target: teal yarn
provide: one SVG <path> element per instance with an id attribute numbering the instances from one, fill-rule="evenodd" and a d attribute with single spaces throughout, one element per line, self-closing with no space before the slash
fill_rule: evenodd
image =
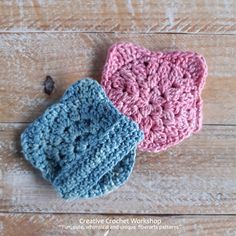
<path id="1" fill-rule="evenodd" d="M 87 78 L 78 81 L 68 88 L 59 102 L 49 107 L 43 114 L 27 127 L 21 135 L 21 143 L 24 156 L 33 166 L 41 171 L 42 175 L 46 180 L 50 181 L 61 197 L 66 199 L 77 198 L 88 198 L 97 197 L 112 191 L 116 189 L 120 186 L 127 180 L 131 173 L 134 165 L 137 145 L 143 138 L 143 132 L 139 130 L 139 126 L 117 110 L 106 96 L 101 86 L 94 80 Z"/>

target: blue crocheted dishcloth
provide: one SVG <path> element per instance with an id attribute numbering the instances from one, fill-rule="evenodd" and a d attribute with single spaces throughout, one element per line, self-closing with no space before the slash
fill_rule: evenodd
<path id="1" fill-rule="evenodd" d="M 121 113 L 117 110 L 106 96 L 101 86 L 94 80 L 87 78 L 77 82 L 67 89 L 60 101 L 47 109 L 42 116 L 41 116 L 28 126 L 21 136 L 21 141 L 23 152 L 25 157 L 31 164 L 42 172 L 43 177 L 52 183 L 55 188 L 63 198 L 87 198 L 99 196 L 112 191 L 124 183 L 128 178 L 134 165 L 136 149 L 137 144 L 143 139 L 143 133 L 139 129 L 137 124 Z"/>

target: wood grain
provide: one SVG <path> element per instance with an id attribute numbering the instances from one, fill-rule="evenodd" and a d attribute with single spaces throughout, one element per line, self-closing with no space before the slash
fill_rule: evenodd
<path id="1" fill-rule="evenodd" d="M 22 124 L 1 124 L 0 143 L 1 147 L 0 172 L 1 173 L 0 188 L 1 192 L 0 211 L 7 212 L 33 212 L 84 213 L 94 213 L 145 214 L 236 214 L 236 160 L 235 156 L 236 148 L 236 126 L 204 126 L 202 131 L 183 142 L 177 146 L 159 154 L 143 153 L 138 153 L 137 162 L 130 180 L 118 190 L 106 196 L 100 198 L 89 200 L 82 200 L 64 201 L 57 196 L 53 189 L 41 176 L 39 172 L 32 168 L 30 164 L 26 162 L 20 153 L 19 140 L 19 135 L 25 126 Z"/>
<path id="2" fill-rule="evenodd" d="M 205 56 L 209 67 L 209 74 L 203 95 L 204 103 L 204 124 L 236 124 L 236 62 L 235 58 L 236 52 L 236 42 L 235 38 L 231 36 L 221 35 L 207 36 L 209 35 L 181 35 L 163 34 L 159 35 L 155 34 L 141 34 L 137 35 L 127 34 L 114 34 L 106 33 L 102 34 L 76 33 L 40 33 L 14 34 L 0 34 L 0 69 L 1 73 L 0 88 L 0 98 L 1 102 L 0 107 L 0 122 L 30 122 L 42 113 L 48 105 L 56 101 L 63 93 L 67 86 L 77 80 L 87 76 L 100 80 L 102 68 L 104 64 L 107 51 L 110 45 L 119 41 L 130 41 L 147 47 L 153 50 L 174 50 L 176 49 L 197 51 Z M 51 75 L 54 79 L 56 83 L 56 92 L 50 96 L 46 95 L 43 91 L 43 82 L 47 74 Z"/>
<path id="3" fill-rule="evenodd" d="M 0 3 L 0 31 L 15 31 L 19 32 L 26 31 L 68 31 L 91 32 L 113 32 L 154 33 L 158 32 L 189 33 L 236 34 L 236 2 L 232 0 L 221 1 L 210 0 L 206 1 L 202 0 L 195 1 L 181 0 L 177 1 L 165 0 L 156 1 L 152 0 L 145 1 L 141 0 L 117 1 L 117 0 L 106 1 L 79 0 L 52 0 L 48 1 L 40 0 L 2 0 Z"/>
<path id="4" fill-rule="evenodd" d="M 0 220 L 0 236 L 76 235 L 116 236 L 131 235 L 194 235 L 236 235 L 236 75 L 236 0 L 181 0 L 177 1 L 163 0 L 92 1 L 74 0 L 0 0 L 0 7 Z M 209 74 L 203 94 L 204 104 L 204 125 L 202 131 L 165 152 L 154 154 L 138 152 L 134 173 L 126 184 L 111 194 L 97 199 L 85 200 L 64 201 L 58 197 L 53 189 L 23 157 L 19 141 L 19 135 L 28 124 L 37 117 L 51 104 L 57 101 L 67 87 L 76 80 L 89 76 L 99 81 L 108 48 L 113 42 L 130 41 L 154 50 L 190 50 L 203 54 L 206 58 L 209 69 Z M 99 229 L 80 229 L 89 225 L 80 221 L 93 219 L 106 220 L 129 220 L 129 226 L 135 226 L 137 230 L 113 228 Z M 131 224 L 131 219 L 157 219 L 157 226 L 164 226 L 160 229 L 140 229 L 138 223 Z M 46 75 L 51 75 L 55 81 L 56 89 L 51 96 L 46 95 L 43 90 L 43 83 Z M 98 223 L 92 226 L 102 226 Z"/>
<path id="5" fill-rule="evenodd" d="M 222 236 L 234 236 L 236 233 L 236 216 L 173 216 L 169 217 L 151 216 L 134 216 L 98 215 L 90 216 L 92 215 L 56 214 L 45 214 L 41 215 L 37 214 L 0 214 L 0 233 L 4 236 L 13 236 L 18 235 L 25 236 L 54 235 L 56 236 L 61 235 L 106 236 L 128 236 L 132 235 L 141 236 L 156 236 L 157 234 L 161 236 L 175 236 L 179 235 L 192 236 L 200 235 L 203 236 L 207 235 Z M 97 223 L 93 223 L 92 221 L 97 221 Z"/>

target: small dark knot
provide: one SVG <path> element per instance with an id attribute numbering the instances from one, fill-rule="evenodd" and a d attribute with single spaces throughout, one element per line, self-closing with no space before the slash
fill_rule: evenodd
<path id="1" fill-rule="evenodd" d="M 47 75 L 49 76 L 46 76 L 46 78 L 43 85 L 44 85 L 44 92 L 49 95 L 51 95 L 51 94 L 55 88 L 55 83 L 51 76 Z"/>

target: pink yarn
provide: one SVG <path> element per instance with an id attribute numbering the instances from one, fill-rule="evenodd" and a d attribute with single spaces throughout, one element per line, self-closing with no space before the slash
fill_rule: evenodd
<path id="1" fill-rule="evenodd" d="M 201 55 L 191 52 L 152 52 L 146 49 L 130 43 L 120 43 L 112 46 L 109 51 L 103 74 L 101 83 L 109 97 L 120 111 L 138 123 L 141 129 L 144 131 L 145 137 L 144 141 L 139 144 L 139 149 L 145 151 L 152 151 L 157 152 L 168 148 L 178 143 L 201 128 L 202 118 L 202 102 L 200 94 L 205 82 L 207 74 L 207 66 L 205 60 Z"/>

